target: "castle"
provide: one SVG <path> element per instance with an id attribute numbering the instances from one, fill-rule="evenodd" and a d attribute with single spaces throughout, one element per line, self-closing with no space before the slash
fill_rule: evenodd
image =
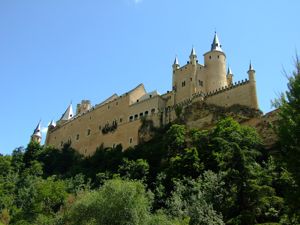
<path id="1" fill-rule="evenodd" d="M 209 104 L 227 107 L 237 104 L 249 107 L 249 108 L 258 109 L 258 104 L 256 90 L 255 71 L 250 63 L 248 74 L 248 79 L 236 82 L 233 81 L 233 75 L 230 68 L 226 69 L 226 58 L 216 32 L 210 50 L 204 54 L 204 64 L 199 63 L 195 50 L 193 47 L 186 65 L 180 66 L 177 56 L 172 66 L 172 90 L 160 95 L 157 91 L 147 92 L 142 83 L 130 91 L 119 96 L 115 94 L 98 104 L 92 106 L 89 100 L 82 100 L 77 106 L 75 115 L 70 104 L 66 110 L 57 122 L 52 121 L 48 127 L 45 144 L 60 148 L 67 142 L 71 142 L 71 146 L 84 155 L 89 155 L 93 154 L 97 147 L 103 144 L 104 147 L 113 147 L 119 144 L 123 145 L 123 149 L 137 145 L 139 141 L 139 129 L 141 125 L 142 118 L 146 118 L 153 121 L 154 127 L 159 127 L 169 123 L 176 119 L 176 108 L 179 107 L 183 109 L 188 105 L 196 102 L 203 101 Z M 39 123 L 32 136 L 32 140 L 41 142 L 40 124 Z"/>

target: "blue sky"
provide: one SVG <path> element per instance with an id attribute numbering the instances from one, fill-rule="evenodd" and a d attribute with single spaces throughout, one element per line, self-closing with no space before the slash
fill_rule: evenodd
<path id="1" fill-rule="evenodd" d="M 300 0 L 276 0 L 227 1 L 221 0 L 210 1 L 188 0 L 183 1 L 175 0 L 91 0 L 87 1 L 69 0 L 54 0 L 50 1 L 32 0 L 0 0 L 0 96 L 1 100 L 0 123 L 0 153 L 9 154 L 16 146 L 26 146 L 37 123 L 41 119 L 45 128 L 51 119 L 58 120 L 68 105 L 72 100 L 74 106 L 83 99 L 90 99 L 95 105 L 114 93 L 122 94 L 143 82 L 148 91 L 158 90 L 161 94 L 171 89 L 171 66 L 176 54 L 182 66 L 186 62 L 193 45 L 196 50 L 199 61 L 203 63 L 202 55 L 209 50 L 216 29 L 229 64 L 232 69 L 236 81 L 246 78 L 250 59 L 256 71 L 257 86 L 260 108 L 265 112 L 271 111 L 271 100 L 277 97 L 279 93 L 285 91 L 287 81 L 283 73 L 284 68 L 289 74 L 293 69 L 293 59 L 300 44 L 300 34 L 298 14 L 300 7 Z"/>

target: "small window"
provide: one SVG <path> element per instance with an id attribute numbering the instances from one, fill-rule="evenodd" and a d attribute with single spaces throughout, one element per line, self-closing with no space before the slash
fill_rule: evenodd
<path id="1" fill-rule="evenodd" d="M 152 115 L 154 112 L 155 114 L 155 108 L 154 108 L 152 109 L 151 110 Z"/>
<path id="2" fill-rule="evenodd" d="M 133 138 L 130 138 L 129 141 L 130 145 L 133 141 Z"/>
<path id="3" fill-rule="evenodd" d="M 103 129 L 102 128 L 101 124 L 99 127 L 99 130 Z"/>
<path id="4" fill-rule="evenodd" d="M 192 81 L 192 78 L 190 78 L 190 81 Z"/>
<path id="5" fill-rule="evenodd" d="M 219 54 L 218 57 L 219 58 L 220 58 Z"/>
<path id="6" fill-rule="evenodd" d="M 89 136 L 91 132 L 91 130 L 89 128 L 87 131 L 87 136 Z"/>
<path id="7" fill-rule="evenodd" d="M 149 97 L 152 98 L 152 95 L 150 93 Z"/>
<path id="8" fill-rule="evenodd" d="M 199 86 L 203 86 L 203 81 L 199 80 L 199 82 L 198 80 Z"/>
<path id="9" fill-rule="evenodd" d="M 211 56 L 209 56 L 209 59 L 211 59 Z"/>
<path id="10" fill-rule="evenodd" d="M 78 133 L 76 136 L 76 140 L 79 140 L 79 136 L 80 137 Z"/>
<path id="11" fill-rule="evenodd" d="M 110 105 L 108 105 L 108 109 L 110 109 Z"/>
<path id="12" fill-rule="evenodd" d="M 182 87 L 185 87 L 185 81 L 182 82 Z"/>
<path id="13" fill-rule="evenodd" d="M 138 114 L 135 114 L 134 119 L 136 120 L 138 118 Z"/>
<path id="14" fill-rule="evenodd" d="M 133 116 L 130 116 L 129 119 L 129 121 L 132 121 L 133 120 Z"/>
<path id="15" fill-rule="evenodd" d="M 139 116 L 142 117 L 143 115 L 143 113 L 140 113 Z"/>
<path id="16" fill-rule="evenodd" d="M 147 111 L 145 111 L 145 115 L 148 115 L 149 112 Z"/>
<path id="17" fill-rule="evenodd" d="M 122 123 L 123 119 L 121 118 L 120 117 L 119 122 Z"/>

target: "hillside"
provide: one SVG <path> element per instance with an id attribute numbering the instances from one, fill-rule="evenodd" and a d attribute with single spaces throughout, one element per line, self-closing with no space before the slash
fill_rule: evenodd
<path id="1" fill-rule="evenodd" d="M 26 149 L 18 148 L 13 151 L 12 155 L 0 156 L 0 220 L 3 224 L 26 225 L 54 224 L 83 225 L 99 224 L 104 225 L 158 225 L 239 224 L 243 225 L 262 224 L 300 224 L 300 170 L 300 151 L 299 147 L 300 127 L 300 64 L 297 60 L 297 69 L 289 79 L 288 92 L 275 102 L 278 110 L 263 116 L 259 111 L 236 105 L 226 108 L 205 104 L 191 104 L 184 110 L 176 108 L 177 120 L 161 128 L 155 128 L 152 121 L 144 119 L 139 131 L 141 143 L 134 147 L 123 150 L 121 145 L 110 148 L 98 147 L 93 155 L 85 157 L 67 143 L 60 150 L 49 146 L 42 146 L 37 142 L 30 142 Z"/>

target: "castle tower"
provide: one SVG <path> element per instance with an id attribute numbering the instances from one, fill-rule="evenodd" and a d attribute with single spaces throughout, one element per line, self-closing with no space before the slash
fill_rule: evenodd
<path id="1" fill-rule="evenodd" d="M 197 63 L 197 57 L 196 52 L 193 46 L 189 57 L 190 61 L 190 62 L 192 65 L 196 65 Z"/>
<path id="2" fill-rule="evenodd" d="M 54 131 L 54 129 L 56 126 L 56 124 L 54 120 L 52 120 L 48 126 L 48 130 L 46 135 L 45 144 L 46 145 L 50 144 L 49 143 L 49 134 L 53 129 Z"/>
<path id="3" fill-rule="evenodd" d="M 77 104 L 76 115 L 86 112 L 91 109 L 91 102 L 88 100 L 82 100 L 80 104 Z"/>
<path id="4" fill-rule="evenodd" d="M 250 89 L 251 89 L 250 93 L 251 97 L 251 103 L 252 107 L 258 109 L 258 102 L 256 90 L 256 84 L 255 75 L 255 71 L 251 63 L 251 62 L 250 60 L 249 70 L 247 71 L 250 84 Z"/>
<path id="5" fill-rule="evenodd" d="M 217 34 L 215 33 L 213 41 L 211 45 L 211 50 L 208 52 L 204 54 L 204 62 L 207 73 L 206 78 L 206 91 L 208 92 L 216 90 L 225 86 L 227 86 L 226 67 L 226 56 L 221 47 L 222 47 L 218 38 Z"/>
<path id="6" fill-rule="evenodd" d="M 41 131 L 41 121 L 39 121 L 39 122 L 33 133 L 31 137 L 31 142 L 36 142 L 41 143 L 42 138 Z"/>
<path id="7" fill-rule="evenodd" d="M 189 68 L 190 66 L 189 83 L 189 87 L 190 91 L 189 96 L 190 98 L 195 92 L 196 94 L 196 84 L 197 70 L 197 66 L 198 62 L 196 52 L 194 47 L 193 46 L 189 57 L 190 61 Z"/>
<path id="8" fill-rule="evenodd" d="M 232 71 L 230 67 L 228 67 L 227 74 L 227 85 L 230 86 L 233 84 L 233 75 Z"/>
<path id="9" fill-rule="evenodd" d="M 253 67 L 251 62 L 250 60 L 249 68 L 248 72 L 247 70 L 249 81 L 255 82 L 255 72 L 256 72 Z"/>
<path id="10" fill-rule="evenodd" d="M 177 71 L 180 67 L 179 61 L 177 56 L 176 55 L 174 62 L 172 66 L 173 70 L 172 81 L 172 90 L 175 90 L 176 88 L 176 83 L 175 79 L 176 81 L 175 77 L 176 69 Z"/>

